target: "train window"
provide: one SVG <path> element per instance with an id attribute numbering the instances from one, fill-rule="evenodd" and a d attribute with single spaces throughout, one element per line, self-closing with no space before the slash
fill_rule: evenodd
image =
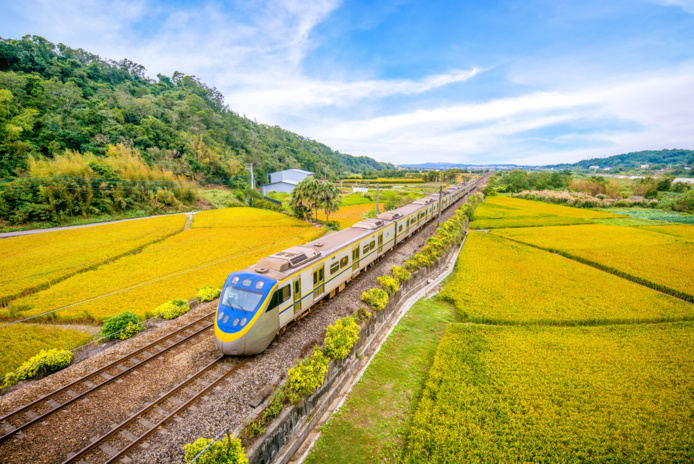
<path id="1" fill-rule="evenodd" d="M 375 248 L 375 241 L 372 241 L 369 246 L 369 249 L 372 250 Z"/>
<path id="2" fill-rule="evenodd" d="M 399 228 L 399 232 L 402 232 L 403 225 L 400 225 Z"/>
<path id="3" fill-rule="evenodd" d="M 337 273 L 339 270 L 339 266 L 340 268 L 339 262 L 338 262 L 331 264 L 330 271 L 331 275 Z"/>
<path id="4" fill-rule="evenodd" d="M 290 285 L 287 285 L 279 289 L 274 292 L 270 302 L 266 311 L 267 312 L 272 310 L 281 304 L 289 299 L 291 294 Z"/>
<path id="5" fill-rule="evenodd" d="M 340 268 L 343 268 L 347 266 L 349 262 L 349 258 L 347 255 L 340 260 Z"/>
<path id="6" fill-rule="evenodd" d="M 363 249 L 363 253 L 367 253 L 369 250 L 369 245 L 367 244 L 365 245 L 364 245 Z"/>

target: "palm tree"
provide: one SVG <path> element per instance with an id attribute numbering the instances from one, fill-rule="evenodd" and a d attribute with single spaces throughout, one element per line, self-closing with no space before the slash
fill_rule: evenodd
<path id="1" fill-rule="evenodd" d="M 338 198 L 339 198 L 340 191 L 336 185 L 327 181 L 322 184 L 321 189 L 320 206 L 323 210 L 326 216 L 326 221 L 329 221 L 329 215 L 339 210 L 341 202 Z"/>

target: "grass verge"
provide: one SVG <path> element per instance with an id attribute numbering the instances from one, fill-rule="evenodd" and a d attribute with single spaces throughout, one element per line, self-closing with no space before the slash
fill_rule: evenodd
<path id="1" fill-rule="evenodd" d="M 410 425 L 410 421 L 419 399 L 439 342 L 443 334 L 446 325 L 455 320 L 453 307 L 434 298 L 417 302 L 401 320 L 374 358 L 362 377 L 353 388 L 346 402 L 322 429 L 322 434 L 305 462 L 309 464 L 328 463 L 390 463 L 399 462 Z"/>

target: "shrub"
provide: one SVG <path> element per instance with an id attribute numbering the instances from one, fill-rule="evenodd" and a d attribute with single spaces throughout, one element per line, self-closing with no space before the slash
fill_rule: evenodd
<path id="1" fill-rule="evenodd" d="M 387 276 L 382 276 L 377 278 L 378 282 L 383 288 L 390 297 L 399 289 L 399 285 L 397 280 L 392 277 L 385 275 Z"/>
<path id="2" fill-rule="evenodd" d="M 377 311 L 381 310 L 385 307 L 388 302 L 389 297 L 387 293 L 383 290 L 378 288 L 373 288 L 369 290 L 362 293 L 361 298 L 364 302 L 373 308 Z"/>
<path id="3" fill-rule="evenodd" d="M 409 272 L 405 269 L 403 267 L 397 266 L 392 266 L 391 271 L 395 279 L 396 279 L 401 283 L 409 280 L 411 276 L 410 272 Z"/>
<path id="4" fill-rule="evenodd" d="M 351 316 L 346 318 L 337 320 L 333 325 L 328 326 L 326 333 L 325 342 L 323 350 L 323 354 L 330 359 L 344 359 L 349 353 L 352 347 L 358 341 L 359 326 Z"/>
<path id="5" fill-rule="evenodd" d="M 33 378 L 41 374 L 42 375 L 58 371 L 66 367 L 71 363 L 73 356 L 72 352 L 67 350 L 53 349 L 49 350 L 42 350 L 24 363 L 15 371 L 7 374 L 5 380 L 4 387 L 9 387 L 22 380 Z"/>
<path id="6" fill-rule="evenodd" d="M 131 322 L 133 321 L 128 321 L 127 325 L 119 334 L 118 339 L 125 340 L 135 335 L 140 332 L 145 330 L 145 328 L 142 324 L 136 323 Z"/>
<path id="7" fill-rule="evenodd" d="M 245 452 L 240 439 L 229 436 L 227 438 L 215 442 L 204 452 L 196 462 L 200 464 L 249 464 Z M 200 438 L 191 444 L 187 444 L 183 447 L 185 452 L 185 459 L 186 463 L 190 462 L 199 453 L 214 440 L 206 438 Z"/>
<path id="8" fill-rule="evenodd" d="M 432 259 L 426 256 L 426 255 L 422 253 L 418 253 L 413 256 L 414 260 L 418 263 L 419 267 L 427 267 L 431 265 L 432 263 Z"/>
<path id="9" fill-rule="evenodd" d="M 176 318 L 188 312 L 190 308 L 186 300 L 180 299 L 175 299 L 161 305 L 154 309 L 152 313 L 153 316 L 160 316 L 165 319 L 171 320 Z"/>
<path id="10" fill-rule="evenodd" d="M 367 311 L 364 307 L 360 307 L 356 312 L 355 321 L 360 324 L 364 321 L 371 317 L 371 313 Z"/>
<path id="11" fill-rule="evenodd" d="M 323 355 L 322 351 L 318 347 L 314 347 L 314 351 L 311 357 L 306 359 L 296 366 L 292 367 L 288 372 L 288 381 L 290 389 L 301 395 L 308 395 L 314 392 L 317 388 L 323 384 L 328 367 L 329 359 Z"/>
<path id="12" fill-rule="evenodd" d="M 413 272 L 419 270 L 421 266 L 419 264 L 417 260 L 413 256 L 407 260 L 403 263 L 404 268 L 411 272 Z"/>
<path id="13" fill-rule="evenodd" d="M 109 317 L 104 320 L 104 324 L 100 332 L 103 337 L 107 339 L 120 339 L 122 340 L 129 337 L 121 338 L 122 334 L 127 330 L 132 331 L 132 326 L 139 324 L 140 321 L 138 316 L 131 312 L 122 312 L 124 313 Z M 131 336 L 135 334 L 135 331 Z"/>
<path id="14" fill-rule="evenodd" d="M 196 296 L 201 302 L 207 302 L 213 300 L 221 295 L 221 289 L 209 286 L 205 286 L 200 289 Z"/>

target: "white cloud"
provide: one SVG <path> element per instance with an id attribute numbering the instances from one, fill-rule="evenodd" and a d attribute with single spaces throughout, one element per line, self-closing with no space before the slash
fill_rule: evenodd
<path id="1" fill-rule="evenodd" d="M 454 162 L 484 162 L 507 159 L 521 164 L 550 163 L 581 159 L 586 157 L 617 154 L 629 151 L 694 146 L 694 72 L 678 76 L 647 79 L 604 88 L 600 87 L 561 92 L 538 92 L 514 98 L 499 99 L 479 104 L 464 104 L 370 119 L 346 122 L 319 130 L 315 137 L 343 151 L 363 153 L 392 162 L 420 162 L 424 159 Z M 592 129 L 583 134 L 542 135 L 542 130 L 557 124 L 570 124 L 579 122 Z M 524 133 L 534 130 L 539 132 L 535 140 Z M 575 148 L 581 145 L 600 148 Z"/>
<path id="2" fill-rule="evenodd" d="M 681 7 L 685 11 L 689 13 L 694 14 L 694 0 L 652 0 L 654 3 L 667 6 L 674 6 Z"/>

